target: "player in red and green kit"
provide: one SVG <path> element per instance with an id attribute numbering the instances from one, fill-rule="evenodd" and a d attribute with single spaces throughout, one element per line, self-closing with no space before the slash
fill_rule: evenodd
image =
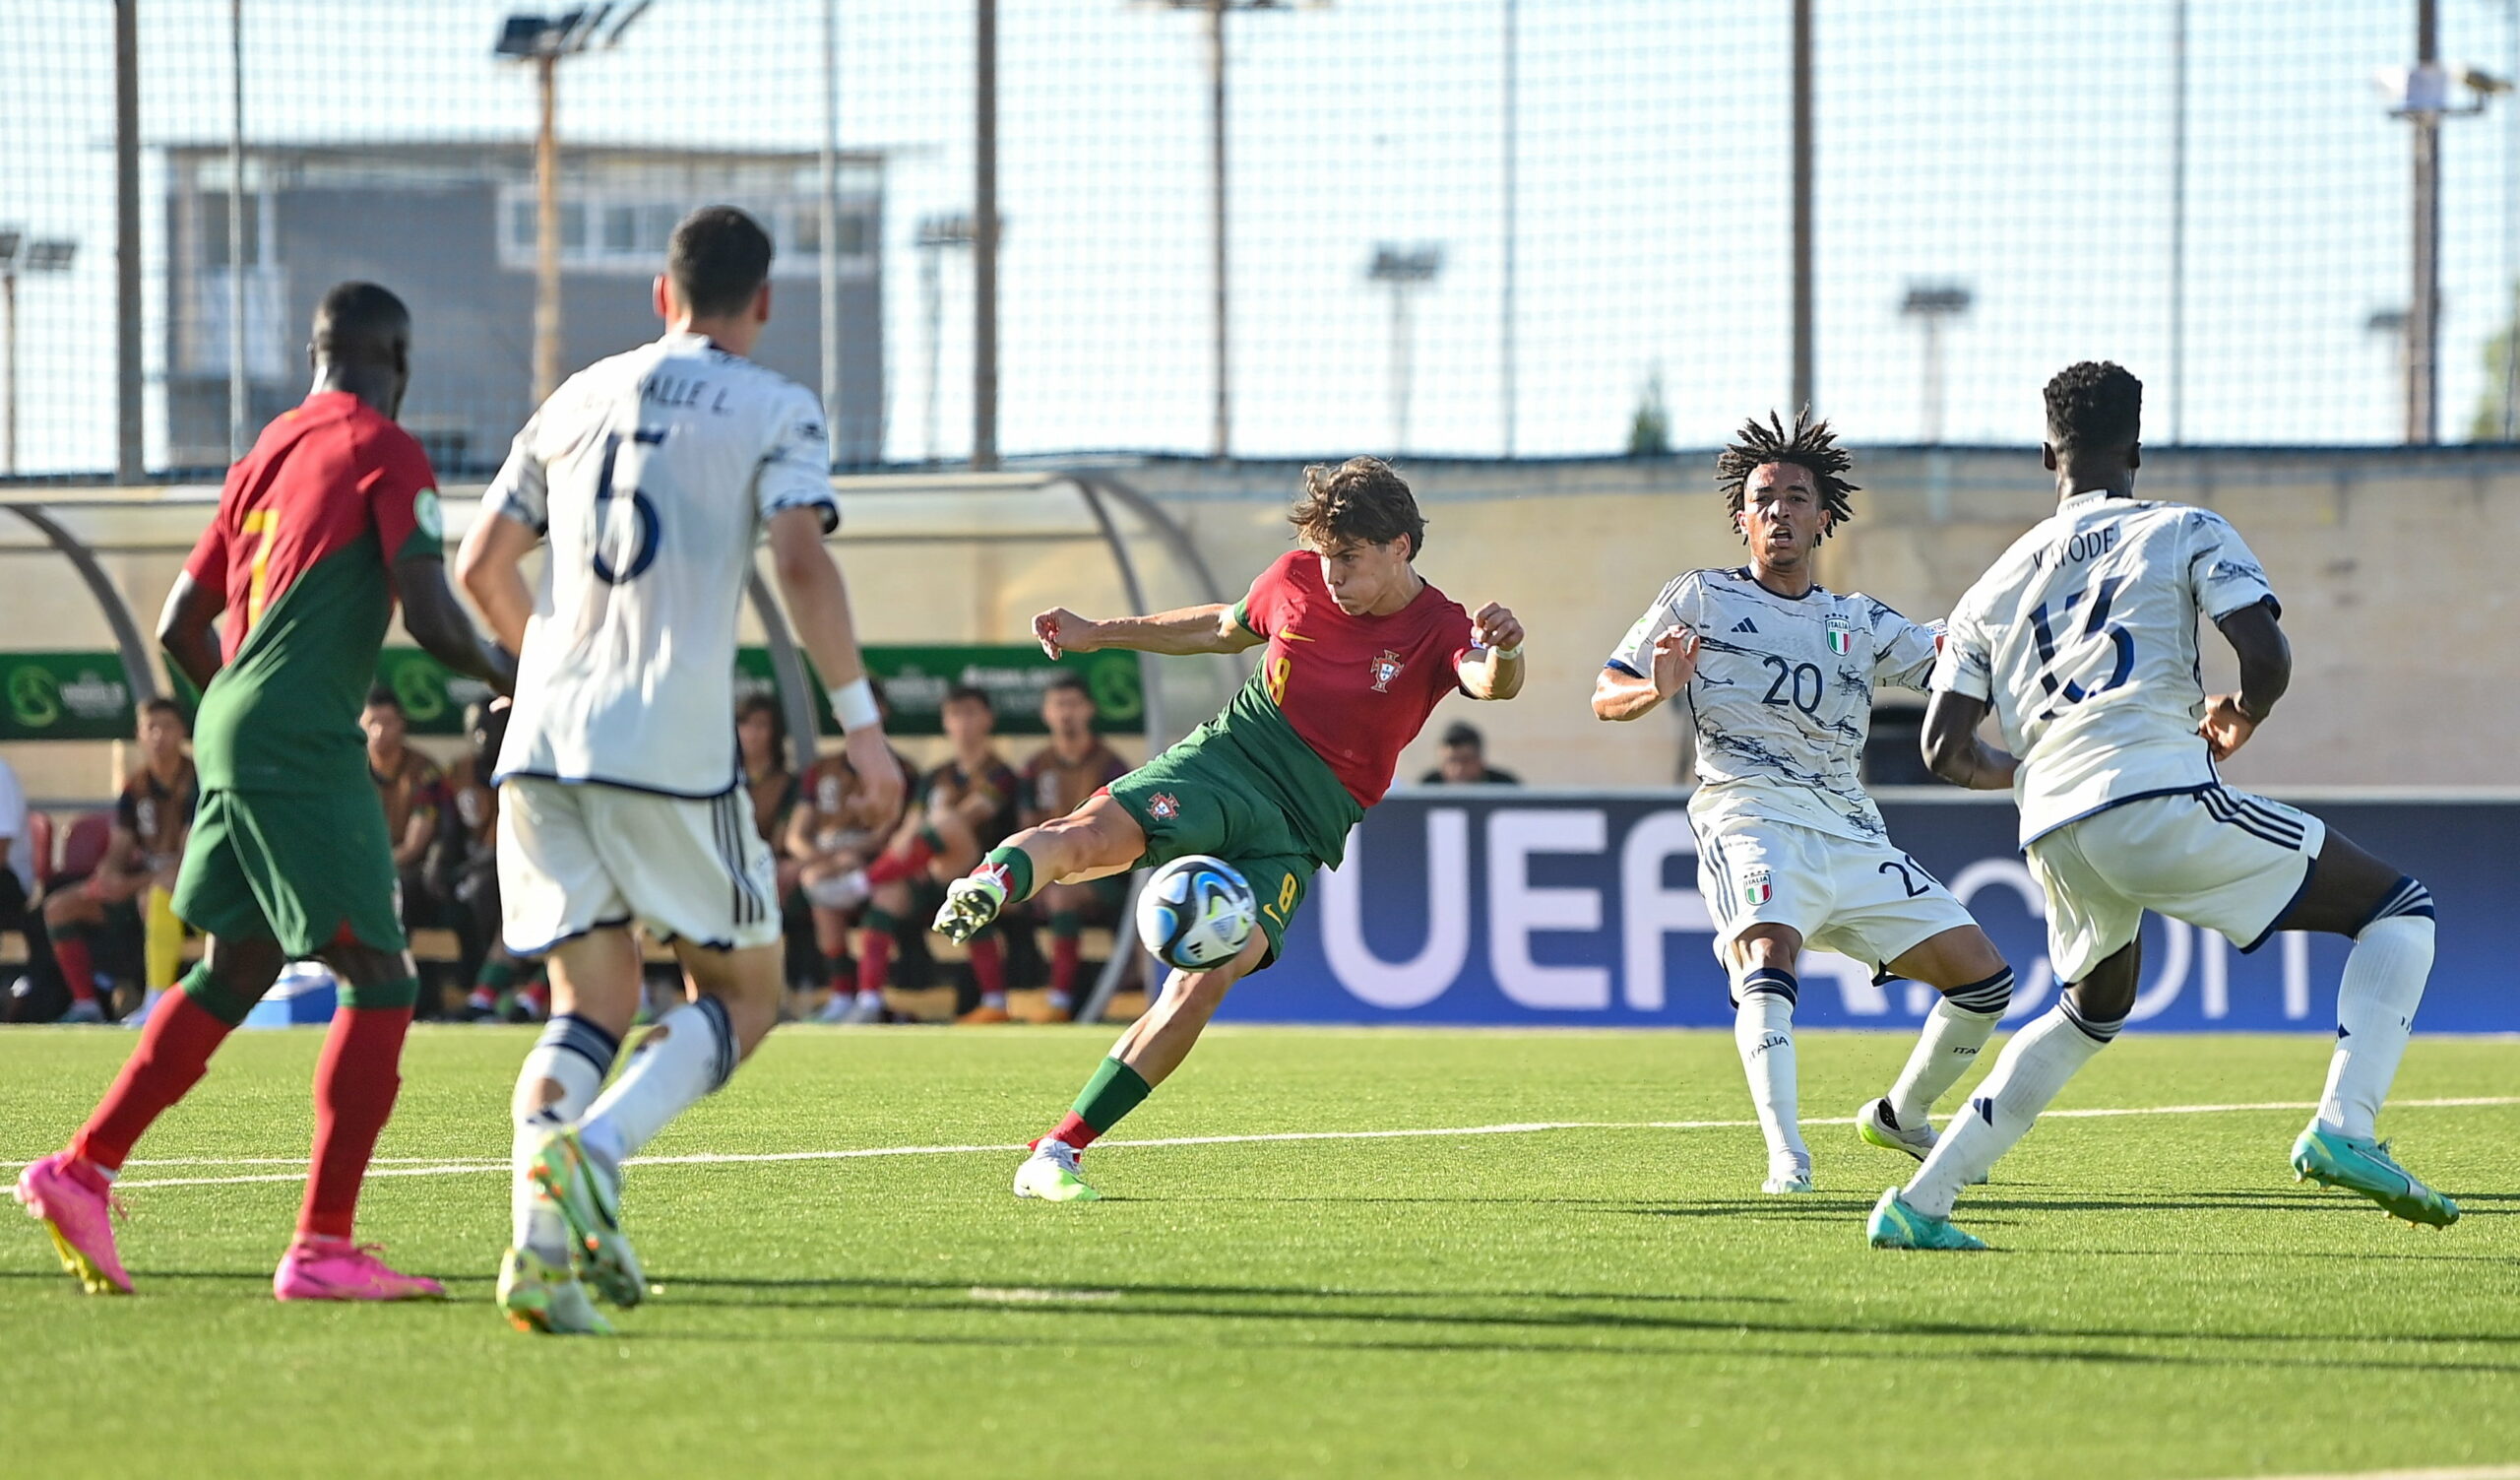
<path id="1" fill-rule="evenodd" d="M 1274 562 L 1240 603 L 1098 623 L 1060 608 L 1035 618 L 1036 635 L 1049 655 L 1111 648 L 1167 654 L 1234 653 L 1267 643 L 1260 670 L 1216 719 L 1065 816 L 1016 834 L 950 889 L 934 929 L 959 941 L 1048 882 L 1082 882 L 1198 853 L 1226 859 L 1246 876 L 1260 905 L 1260 926 L 1233 960 L 1203 972 L 1172 971 L 1158 1000 L 1123 1034 L 1059 1126 L 1040 1140 L 1015 1177 L 1016 1195 L 1069 1202 L 1099 1195 L 1078 1173 L 1078 1155 L 1180 1065 L 1232 984 L 1273 962 L 1314 871 L 1339 866 L 1350 830 L 1389 788 L 1398 756 L 1446 694 L 1510 699 L 1523 684 L 1522 626 L 1509 611 L 1490 603 L 1473 616 L 1418 576 L 1412 563 L 1423 547 L 1424 522 L 1406 483 L 1382 461 L 1357 457 L 1337 468 L 1307 468 L 1304 492 L 1290 515 L 1302 547 Z"/>
<path id="2" fill-rule="evenodd" d="M 313 322 L 314 388 L 302 405 L 277 418 L 227 477 L 218 510 L 170 594 L 158 631 L 170 658 L 203 691 L 193 740 L 202 795 L 173 894 L 175 913 L 209 936 L 206 956 L 151 1017 L 136 1051 L 71 1146 L 25 1169 L 15 1194 L 49 1230 L 65 1265 L 93 1293 L 130 1293 L 108 1219 L 111 1181 L 142 1132 L 200 1080 L 214 1052 L 291 959 L 322 958 L 343 981 L 342 997 L 316 1071 L 314 1157 L 297 1230 L 273 1279 L 280 1300 L 443 1297 L 436 1281 L 397 1273 L 350 1238 L 359 1185 L 399 1088 L 399 1057 L 418 988 L 397 912 L 395 865 L 357 723 L 399 591 L 410 634 L 443 663 L 507 689 L 514 661 L 481 642 L 445 583 L 435 479 L 421 447 L 393 420 L 409 381 L 410 317 L 400 299 L 374 284 L 346 283 L 328 291 Z"/>

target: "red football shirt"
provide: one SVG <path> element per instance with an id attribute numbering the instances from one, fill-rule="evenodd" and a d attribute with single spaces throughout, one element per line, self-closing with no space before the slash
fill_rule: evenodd
<path id="1" fill-rule="evenodd" d="M 1268 639 L 1259 677 L 1296 736 L 1325 762 L 1360 807 L 1377 804 L 1391 784 L 1400 752 L 1418 735 L 1438 702 L 1460 688 L 1456 668 L 1474 647 L 1471 620 L 1464 608 L 1427 583 L 1406 607 L 1388 615 L 1351 615 L 1340 608 L 1325 584 L 1317 554 L 1299 549 L 1282 556 L 1256 579 L 1234 614 L 1247 629 Z"/>

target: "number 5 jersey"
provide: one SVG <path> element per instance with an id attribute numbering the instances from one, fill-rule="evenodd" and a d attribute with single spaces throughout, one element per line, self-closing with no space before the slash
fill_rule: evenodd
<path id="1" fill-rule="evenodd" d="M 1972 586 L 1950 617 L 1946 642 L 1932 675 L 1932 687 L 1989 701 L 2021 765 L 2015 781 L 2023 844 L 2098 810 L 2144 798 L 2202 792 L 2220 783 L 2205 741 L 2197 733 L 2204 697 L 2198 663 L 2197 616 L 2216 620 L 2259 602 L 2281 609 L 2256 559 L 2227 520 L 2202 508 L 2089 493 L 2074 495 L 2021 538 Z"/>
<path id="2" fill-rule="evenodd" d="M 1877 841 L 1887 836 L 1879 811 L 1858 782 L 1858 762 L 1868 729 L 1875 683 L 1921 689 L 1935 658 L 1936 632 L 1858 593 L 1842 595 L 1815 586 L 1798 599 L 1781 596 L 1758 584 L 1748 567 L 1689 571 L 1670 583 L 1622 640 L 1606 665 L 1634 676 L 1651 676 L 1655 641 L 1665 633 L 1685 625 L 1701 639 L 1696 671 L 1682 697 L 1695 732 L 1697 789 L 1689 807 L 1700 829 L 1738 818 L 1786 822 L 1840 837 Z"/>
<path id="3" fill-rule="evenodd" d="M 592 782 L 682 798 L 721 797 L 740 780 L 731 720 L 737 621 L 761 533 L 772 516 L 790 508 L 818 508 L 826 534 L 838 525 L 823 415 L 811 391 L 698 335 L 670 332 L 651 345 L 597 362 L 564 382 L 525 427 L 483 500 L 483 511 L 522 522 L 548 538 L 549 553 L 536 611 L 520 658 L 515 708 L 496 773 L 568 782 Z"/>

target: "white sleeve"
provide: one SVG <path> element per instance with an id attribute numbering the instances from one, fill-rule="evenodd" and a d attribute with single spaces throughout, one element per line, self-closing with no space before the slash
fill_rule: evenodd
<path id="1" fill-rule="evenodd" d="M 1670 582 L 1614 648 L 1605 666 L 1617 669 L 1636 676 L 1651 676 L 1655 641 L 1673 627 L 1684 625 L 1682 602 L 1698 588 L 1694 571 Z"/>
<path id="2" fill-rule="evenodd" d="M 0 762 L 0 839 L 23 842 L 28 832 L 28 807 L 21 784 L 13 769 L 6 762 Z M 12 865 L 24 861 L 15 856 L 19 850 L 12 848 Z"/>
<path id="3" fill-rule="evenodd" d="M 819 507 L 826 535 L 840 527 L 840 511 L 830 480 L 830 451 L 824 417 L 811 392 L 796 384 L 785 385 L 770 412 L 767 442 L 755 478 L 755 494 L 759 516 L 764 523 L 788 508 Z"/>
<path id="4" fill-rule="evenodd" d="M 2188 511 L 2187 585 L 2198 609 L 2209 619 L 2217 621 L 2235 611 L 2264 602 L 2273 604 L 2279 616 L 2282 609 L 2260 564 L 2234 528 L 2218 514 L 2199 509 Z"/>
<path id="5" fill-rule="evenodd" d="M 1978 612 L 1979 593 L 1973 588 L 1947 618 L 1939 650 L 1933 662 L 1928 688 L 1934 692 L 1950 691 L 1984 701 L 1993 700 L 1991 648 Z"/>
<path id="6" fill-rule="evenodd" d="M 514 439 L 508 457 L 482 495 L 482 513 L 500 515 L 532 528 L 538 535 L 546 532 L 548 524 L 546 473 L 536 448 L 537 432 L 544 411 L 537 411 Z"/>
<path id="7" fill-rule="evenodd" d="M 1941 623 L 1919 624 L 1878 601 L 1870 601 L 1870 612 L 1875 641 L 1874 678 L 1877 684 L 1920 690 L 1925 689 L 1941 643 Z"/>

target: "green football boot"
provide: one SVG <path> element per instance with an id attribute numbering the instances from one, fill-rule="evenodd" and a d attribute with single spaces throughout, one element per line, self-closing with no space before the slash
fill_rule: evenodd
<path id="1" fill-rule="evenodd" d="M 582 1283 L 568 1267 L 553 1265 L 530 1251 L 511 1248 L 504 1254 L 497 1285 L 497 1301 L 506 1319 L 517 1329 L 528 1333 L 612 1335 L 613 1327 L 594 1307 Z"/>
<path id="2" fill-rule="evenodd" d="M 1098 1200 L 1102 1194 L 1082 1178 L 1076 1150 L 1063 1141 L 1045 1138 L 1019 1167 L 1012 1186 L 1016 1196 L 1058 1202 Z"/>
<path id="3" fill-rule="evenodd" d="M 2458 1219 L 2460 1211 L 2454 1201 L 2427 1187 L 2395 1161 L 2386 1142 L 2349 1136 L 2313 1122 L 2295 1142 L 2290 1161 L 2298 1181 L 2312 1181 L 2323 1187 L 2343 1188 L 2367 1197 L 2391 1216 L 2413 1223 L 2444 1228 Z"/>
<path id="4" fill-rule="evenodd" d="M 1988 1247 L 1981 1240 L 1956 1226 L 1949 1219 L 1927 1216 L 1906 1203 L 1896 1187 L 1884 1191 L 1870 1216 L 1867 1227 L 1868 1243 L 1875 1249 L 1957 1251 L 1983 1251 Z"/>
<path id="5" fill-rule="evenodd" d="M 618 1174 L 607 1171 L 587 1154 L 576 1128 L 551 1131 L 530 1162 L 529 1172 L 539 1190 L 555 1204 L 569 1228 L 574 1244 L 575 1261 L 600 1297 L 622 1308 L 634 1307 L 645 1297 L 646 1283 L 640 1263 L 620 1225 Z"/>
<path id="6" fill-rule="evenodd" d="M 930 929 L 956 943 L 966 943 L 995 918 L 1006 903 L 1008 891 L 1003 869 L 992 867 L 951 881 Z"/>

